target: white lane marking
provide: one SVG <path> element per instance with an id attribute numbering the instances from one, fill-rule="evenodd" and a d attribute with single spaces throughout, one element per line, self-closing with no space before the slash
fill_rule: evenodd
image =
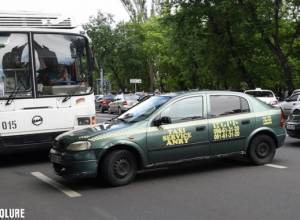
<path id="1" fill-rule="evenodd" d="M 274 164 L 265 164 L 264 166 L 275 168 L 280 169 L 284 169 L 289 168 L 287 166 L 283 166 Z"/>
<path id="2" fill-rule="evenodd" d="M 40 180 L 46 183 L 47 183 L 68 196 L 72 198 L 81 197 L 81 194 L 74 191 L 68 188 L 52 179 L 40 172 L 31 172 L 31 174 Z"/>

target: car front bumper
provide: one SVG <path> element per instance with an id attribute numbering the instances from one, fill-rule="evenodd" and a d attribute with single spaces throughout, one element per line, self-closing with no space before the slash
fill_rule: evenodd
<path id="1" fill-rule="evenodd" d="M 51 161 L 56 174 L 65 178 L 70 178 L 91 177 L 95 177 L 97 176 L 98 164 L 98 160 L 96 159 L 96 155 L 94 150 L 83 151 L 75 152 L 61 152 L 52 148 L 49 155 Z"/>

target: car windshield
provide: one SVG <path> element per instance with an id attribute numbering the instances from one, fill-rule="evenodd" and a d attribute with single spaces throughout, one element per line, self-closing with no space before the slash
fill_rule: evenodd
<path id="1" fill-rule="evenodd" d="M 247 91 L 244 93 L 251 95 L 255 97 L 274 97 L 273 93 L 269 91 Z"/>
<path id="2" fill-rule="evenodd" d="M 169 96 L 154 96 L 142 102 L 129 110 L 118 117 L 117 119 L 131 123 L 136 122 L 143 120 L 144 120 L 148 117 L 155 111 L 158 109 L 169 100 L 172 98 Z"/>

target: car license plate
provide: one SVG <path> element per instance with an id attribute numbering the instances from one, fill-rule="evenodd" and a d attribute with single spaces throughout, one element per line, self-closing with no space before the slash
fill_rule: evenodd
<path id="1" fill-rule="evenodd" d="M 295 130 L 295 125 L 289 124 L 287 124 L 286 128 L 289 130 Z"/>
<path id="2" fill-rule="evenodd" d="M 60 164 L 62 162 L 62 158 L 61 155 L 52 154 L 51 157 L 51 162 Z"/>

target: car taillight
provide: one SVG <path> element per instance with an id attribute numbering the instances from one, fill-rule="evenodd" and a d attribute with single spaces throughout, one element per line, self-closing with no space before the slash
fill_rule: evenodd
<path id="1" fill-rule="evenodd" d="M 283 128 L 284 128 L 284 116 L 283 111 L 281 111 L 280 120 L 280 127 Z"/>
<path id="2" fill-rule="evenodd" d="M 278 104 L 278 101 L 273 101 L 272 100 L 271 105 L 275 105 Z"/>
<path id="3" fill-rule="evenodd" d="M 127 105 L 128 104 L 127 101 L 123 101 L 123 105 Z"/>
<path id="4" fill-rule="evenodd" d="M 107 102 L 106 101 L 102 101 L 102 104 L 107 104 Z"/>

